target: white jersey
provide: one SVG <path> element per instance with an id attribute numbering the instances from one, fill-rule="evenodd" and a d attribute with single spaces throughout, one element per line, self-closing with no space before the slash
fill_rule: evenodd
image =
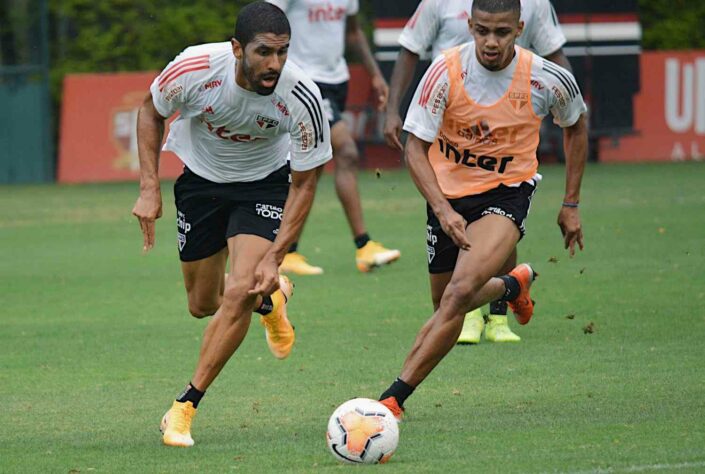
<path id="1" fill-rule="evenodd" d="M 534 54 L 532 62 L 531 79 L 531 102 L 536 116 L 543 117 L 552 112 L 556 124 L 564 128 L 574 125 L 587 108 L 572 73 L 554 63 Z M 450 87 L 444 55 L 440 55 L 434 61 L 419 84 L 407 114 L 404 130 L 427 142 L 433 142 L 441 127 Z M 483 67 L 477 59 L 474 42 L 461 49 L 461 62 L 465 76 L 464 85 L 468 94 L 473 101 L 482 106 L 492 105 L 505 95 L 512 82 L 518 59 L 517 53 L 509 66 L 499 71 L 491 71 Z M 425 90 L 433 100 L 422 101 L 422 94 Z"/>
<path id="2" fill-rule="evenodd" d="M 329 84 L 341 84 L 350 78 L 347 64 L 344 57 L 345 47 L 345 32 L 347 16 L 358 14 L 359 6 L 358 0 L 266 0 L 282 9 L 288 17 L 292 31 L 289 53 L 288 57 L 303 69 L 314 81 Z"/>
<path id="3" fill-rule="evenodd" d="M 446 49 L 471 41 L 472 37 L 467 24 L 473 4 L 472 0 L 423 0 L 412 17 L 407 23 L 399 39 L 400 45 L 419 56 L 431 49 L 434 58 Z M 515 44 L 533 51 L 542 56 L 555 52 L 566 43 L 566 39 L 558 23 L 556 14 L 549 0 L 521 0 L 521 19 L 525 24 L 523 32 Z"/>
<path id="4" fill-rule="evenodd" d="M 332 156 L 329 125 L 322 113 L 322 100 L 317 86 L 295 65 L 286 63 L 274 92 L 265 96 L 241 88 L 235 81 L 236 60 L 229 42 L 191 46 L 176 57 L 152 83 L 151 92 L 157 113 L 168 118 L 178 111 L 181 115 L 171 125 L 164 149 L 175 152 L 187 167 L 200 177 L 219 183 L 258 181 L 285 165 L 289 155 L 293 171 L 305 171 L 315 168 L 330 160 Z"/>

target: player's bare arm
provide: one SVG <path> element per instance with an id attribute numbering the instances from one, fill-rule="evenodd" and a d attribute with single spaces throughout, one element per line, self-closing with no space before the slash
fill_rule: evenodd
<path id="1" fill-rule="evenodd" d="M 284 209 L 283 218 L 276 239 L 257 267 L 255 274 L 255 286 L 249 294 L 269 295 L 278 289 L 279 281 L 279 267 L 291 245 L 297 238 L 301 231 L 313 204 L 317 182 L 324 166 L 319 167 L 303 172 L 291 171 L 292 181 Z"/>
<path id="2" fill-rule="evenodd" d="M 391 79 L 391 83 L 385 117 L 384 128 L 384 134 L 386 142 L 390 147 L 395 148 L 401 151 L 403 147 L 400 141 L 400 137 L 403 124 L 399 111 L 401 100 L 406 93 L 412 80 L 414 71 L 419 60 L 419 56 L 405 48 L 401 46 L 399 55 L 395 63 Z"/>
<path id="3" fill-rule="evenodd" d="M 389 91 L 388 86 L 371 51 L 369 44 L 359 24 L 357 15 L 348 15 L 346 22 L 346 44 L 350 48 L 358 55 L 367 71 L 371 77 L 373 93 L 376 101 L 378 110 L 381 111 L 386 107 Z"/>
<path id="4" fill-rule="evenodd" d="M 563 235 L 565 248 L 569 250 L 570 256 L 574 256 L 576 243 L 582 251 L 583 247 L 583 235 L 578 206 L 580 199 L 580 193 L 581 183 L 587 158 L 588 139 L 586 119 L 584 113 L 574 125 L 564 129 L 564 146 L 566 158 L 566 186 L 564 198 L 558 218 L 558 224 Z"/>
<path id="5" fill-rule="evenodd" d="M 410 132 L 405 151 L 406 162 L 413 180 L 417 188 L 424 197 L 439 220 L 444 231 L 460 249 L 469 250 L 470 245 L 465 232 L 467 224 L 466 220 L 452 208 L 443 193 L 428 158 L 428 153 L 431 143 L 424 141 Z"/>
<path id="6" fill-rule="evenodd" d="M 162 201 L 158 171 L 160 146 L 163 138 L 166 119 L 158 114 L 154 106 L 151 93 L 145 99 L 139 110 L 137 124 L 138 149 L 140 168 L 140 194 L 131 213 L 138 219 L 143 235 L 143 251 L 148 252 L 155 244 L 155 222 L 162 214 Z"/>

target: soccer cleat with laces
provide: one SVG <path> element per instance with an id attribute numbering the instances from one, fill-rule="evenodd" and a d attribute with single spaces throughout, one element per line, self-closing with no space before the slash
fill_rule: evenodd
<path id="1" fill-rule="evenodd" d="M 466 314 L 461 332 L 457 340 L 457 344 L 475 344 L 479 343 L 484 326 L 484 320 L 481 308 L 478 308 Z"/>
<path id="2" fill-rule="evenodd" d="M 368 272 L 376 267 L 391 263 L 399 259 L 401 254 L 399 250 L 393 249 L 388 249 L 384 247 L 378 242 L 369 240 L 366 245 L 356 251 L 356 264 L 359 271 L 364 272 Z"/>
<path id="3" fill-rule="evenodd" d="M 291 252 L 286 254 L 282 263 L 279 268 L 280 272 L 301 275 L 319 275 L 323 273 L 323 268 L 309 264 L 304 256 L 297 252 Z"/>
<path id="4" fill-rule="evenodd" d="M 520 290 L 518 297 L 508 303 L 515 316 L 516 320 L 523 325 L 527 324 L 532 318 L 534 307 L 534 302 L 530 296 L 530 288 L 534 280 L 538 275 L 529 264 L 520 264 L 508 274 L 516 278 L 519 284 Z"/>
<path id="5" fill-rule="evenodd" d="M 190 429 L 193 418 L 196 413 L 196 409 L 190 401 L 184 402 L 174 401 L 172 407 L 164 416 L 161 421 L 160 430 L 163 435 L 163 443 L 168 446 L 185 447 L 190 447 L 194 445 L 194 441 L 191 436 Z"/>
<path id="6" fill-rule="evenodd" d="M 265 329 L 266 340 L 270 350 L 277 359 L 284 359 L 289 355 L 292 349 L 295 339 L 294 329 L 287 317 L 286 305 L 293 292 L 293 285 L 286 276 L 280 275 L 279 279 L 280 289 L 275 292 L 271 295 L 273 306 L 273 310 L 269 313 L 260 317 L 260 321 Z"/>
<path id="7" fill-rule="evenodd" d="M 404 412 L 404 408 L 399 406 L 398 402 L 394 396 L 391 396 L 379 401 L 390 410 L 398 423 L 401 423 L 403 418 Z"/>
<path id="8" fill-rule="evenodd" d="M 496 315 L 490 315 L 487 323 L 485 327 L 485 340 L 491 342 L 518 342 L 522 340 L 518 335 L 512 332 L 508 325 L 507 318 L 506 316 Z"/>

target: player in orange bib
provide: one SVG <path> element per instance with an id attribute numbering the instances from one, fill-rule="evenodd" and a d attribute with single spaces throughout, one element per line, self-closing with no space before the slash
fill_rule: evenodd
<path id="1" fill-rule="evenodd" d="M 581 182 L 587 155 L 586 107 L 572 73 L 514 44 L 523 27 L 520 0 L 474 0 L 469 24 L 474 41 L 446 51 L 435 60 L 419 85 L 404 126 L 409 135 L 405 151 L 407 163 L 414 182 L 427 201 L 427 246 L 434 314 L 421 329 L 397 379 L 379 398 L 400 418 L 404 401 L 453 347 L 461 330 L 465 313 L 492 301 L 506 301 L 520 324 L 527 324 L 532 317 L 534 304 L 530 296 L 530 288 L 536 275 L 530 264 L 522 264 L 497 278 L 525 231 L 525 222 L 536 187 L 540 180 L 536 156 L 541 119 L 551 112 L 556 123 L 563 128 L 566 159 L 566 189 L 558 220 L 566 247 L 573 256 L 576 246 L 583 248 L 582 228 L 578 210 Z"/>

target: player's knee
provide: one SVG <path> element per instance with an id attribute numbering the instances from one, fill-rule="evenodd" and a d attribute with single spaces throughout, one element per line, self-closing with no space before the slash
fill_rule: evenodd
<path id="1" fill-rule="evenodd" d="M 457 313 L 459 314 L 465 311 L 474 298 L 475 292 L 473 287 L 464 282 L 450 282 L 447 286 L 440 303 L 450 309 L 453 314 Z"/>
<path id="2" fill-rule="evenodd" d="M 240 312 L 237 310 L 242 308 L 246 305 L 252 304 L 256 297 L 248 293 L 249 289 L 254 285 L 252 281 L 236 280 L 226 286 L 223 296 L 223 305 L 225 310 L 234 314 Z"/>
<path id="3" fill-rule="evenodd" d="M 194 301 L 189 301 L 188 308 L 189 312 L 194 318 L 201 319 L 210 316 L 214 315 L 218 308 L 218 306 L 213 304 L 209 305 L 202 302 Z"/>
<path id="4" fill-rule="evenodd" d="M 336 169 L 357 169 L 359 164 L 360 159 L 359 154 L 356 147 L 353 143 L 346 143 L 337 150 L 336 151 Z"/>

